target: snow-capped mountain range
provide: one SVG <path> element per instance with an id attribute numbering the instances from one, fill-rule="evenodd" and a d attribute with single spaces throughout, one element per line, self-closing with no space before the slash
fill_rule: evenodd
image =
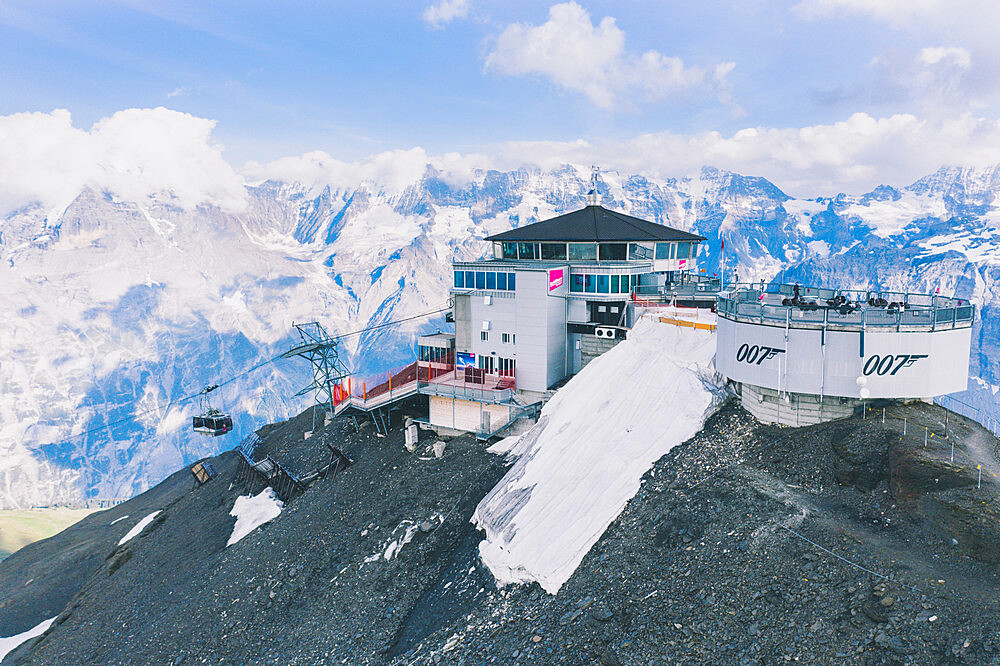
<path id="1" fill-rule="evenodd" d="M 318 321 L 338 334 L 444 307 L 447 302 L 452 258 L 474 259 L 489 252 L 484 236 L 584 206 L 590 169 L 567 165 L 554 170 L 477 171 L 469 182 L 455 182 L 428 166 L 422 177 L 402 188 L 384 189 L 374 185 L 336 187 L 269 181 L 246 185 L 246 207 L 238 212 L 209 205 L 183 207 L 169 192 L 139 200 L 122 200 L 107 192 L 84 189 L 65 207 L 26 206 L 0 219 L 0 455 L 0 509 L 131 496 L 191 460 L 233 446 L 256 425 L 298 413 L 310 400 L 291 397 L 309 380 L 306 366 L 284 359 L 239 376 L 292 344 L 292 322 Z M 862 196 L 839 195 L 808 200 L 791 198 L 768 180 L 709 168 L 684 179 L 654 179 L 637 174 L 601 173 L 602 205 L 709 237 L 698 265 L 713 273 L 719 270 L 719 236 L 726 239 L 726 264 L 743 279 L 780 279 L 857 288 L 872 286 L 958 295 L 980 304 L 970 368 L 971 388 L 961 399 L 992 410 L 1000 381 L 997 348 L 1000 211 L 1000 169 L 944 168 L 901 189 L 883 185 Z M 383 370 L 412 360 L 414 335 L 444 327 L 440 316 L 345 338 L 342 345 L 349 367 L 360 373 Z M 200 438 L 188 426 L 199 401 L 178 402 L 203 386 L 236 377 L 217 392 L 216 405 L 233 411 L 237 431 L 224 438 Z"/>

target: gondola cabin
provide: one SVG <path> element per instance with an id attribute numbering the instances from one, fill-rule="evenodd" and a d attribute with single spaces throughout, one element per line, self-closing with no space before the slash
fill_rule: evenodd
<path id="1" fill-rule="evenodd" d="M 217 410 L 212 410 L 201 415 L 193 417 L 193 428 L 196 433 L 208 436 L 219 436 L 229 433 L 233 428 L 232 418 L 227 414 L 222 413 Z"/>

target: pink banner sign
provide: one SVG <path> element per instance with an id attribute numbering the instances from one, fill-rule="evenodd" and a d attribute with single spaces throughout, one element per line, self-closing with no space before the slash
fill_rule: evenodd
<path id="1" fill-rule="evenodd" d="M 558 269 L 550 269 L 548 272 L 548 291 L 550 292 L 564 285 L 564 275 L 565 269 L 560 268 Z"/>

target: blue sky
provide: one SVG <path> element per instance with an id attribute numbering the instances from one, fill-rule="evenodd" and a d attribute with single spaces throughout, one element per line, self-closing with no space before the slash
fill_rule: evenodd
<path id="1" fill-rule="evenodd" d="M 348 163 L 390 150 L 418 147 L 432 155 L 511 153 L 511 142 L 539 145 L 584 141 L 602 157 L 633 150 L 638 139 L 651 134 L 661 142 L 643 142 L 641 150 L 701 150 L 716 163 L 746 147 L 748 129 L 772 139 L 720 166 L 756 170 L 774 177 L 797 170 L 794 151 L 779 153 L 789 131 L 798 133 L 799 151 L 835 150 L 867 129 L 835 130 L 858 113 L 873 121 L 888 143 L 875 143 L 868 152 L 892 151 L 892 136 L 919 131 L 956 141 L 945 125 L 967 116 L 981 123 L 956 138 L 981 147 L 983 131 L 993 132 L 998 113 L 998 50 L 992 33 L 1000 3 L 977 0 L 797 0 L 790 2 L 707 0 L 700 2 L 496 2 L 480 0 L 329 2 L 40 2 L 36 0 L 0 0 L 0 115 L 69 109 L 75 127 L 85 129 L 123 109 L 162 107 L 217 121 L 211 137 L 225 147 L 224 158 L 234 166 L 319 150 Z M 921 144 L 933 151 L 925 136 L 901 154 L 887 156 L 886 176 L 908 178 L 899 168 Z M 828 146 L 807 142 L 801 131 L 809 127 L 832 128 Z M 925 164 L 961 161 L 963 152 L 943 149 Z M 836 184 L 837 176 L 819 170 L 814 187 Z M 679 171 L 698 161 L 693 154 L 674 165 Z M 887 122 L 900 113 L 913 120 L 909 125 Z M 996 158 L 991 150 L 973 156 L 976 163 Z M 841 172 L 859 155 L 837 159 Z M 714 133 L 729 143 L 707 145 Z M 875 171 L 880 170 L 878 156 L 866 157 Z"/>

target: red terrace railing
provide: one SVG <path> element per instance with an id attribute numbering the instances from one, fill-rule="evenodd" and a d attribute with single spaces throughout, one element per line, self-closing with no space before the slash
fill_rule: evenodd
<path id="1" fill-rule="evenodd" d="M 349 377 L 345 383 L 334 386 L 334 406 L 338 405 L 352 397 L 367 400 L 407 387 L 415 382 L 430 383 L 440 382 L 456 387 L 470 387 L 480 390 L 493 391 L 514 390 L 516 386 L 516 373 L 487 373 L 484 369 L 472 367 L 457 369 L 453 363 L 429 362 L 426 366 L 414 362 L 407 365 L 364 378 Z"/>
<path id="2" fill-rule="evenodd" d="M 418 366 L 418 381 L 427 382 L 432 381 L 440 377 L 447 375 L 452 375 L 454 372 L 454 365 L 450 363 L 445 364 L 435 363 L 429 366 Z"/>
<path id="3" fill-rule="evenodd" d="M 514 374 L 488 374 L 484 369 L 471 367 L 465 367 L 460 375 L 466 384 L 472 384 L 484 386 L 486 388 L 494 388 L 499 390 L 508 389 L 513 389 L 516 383 Z"/>
<path id="4" fill-rule="evenodd" d="M 365 400 L 392 392 L 413 383 L 417 380 L 417 363 L 413 362 L 407 365 L 364 378 L 349 377 L 345 382 L 334 386 L 334 402 L 335 406 L 353 397 Z"/>
<path id="5" fill-rule="evenodd" d="M 398 389 L 417 380 L 417 363 L 414 362 L 402 368 L 382 373 L 374 378 L 370 378 L 362 384 L 362 392 L 361 397 L 368 399 L 390 392 L 394 389 Z M 375 383 L 378 379 L 382 379 L 382 381 Z"/>

